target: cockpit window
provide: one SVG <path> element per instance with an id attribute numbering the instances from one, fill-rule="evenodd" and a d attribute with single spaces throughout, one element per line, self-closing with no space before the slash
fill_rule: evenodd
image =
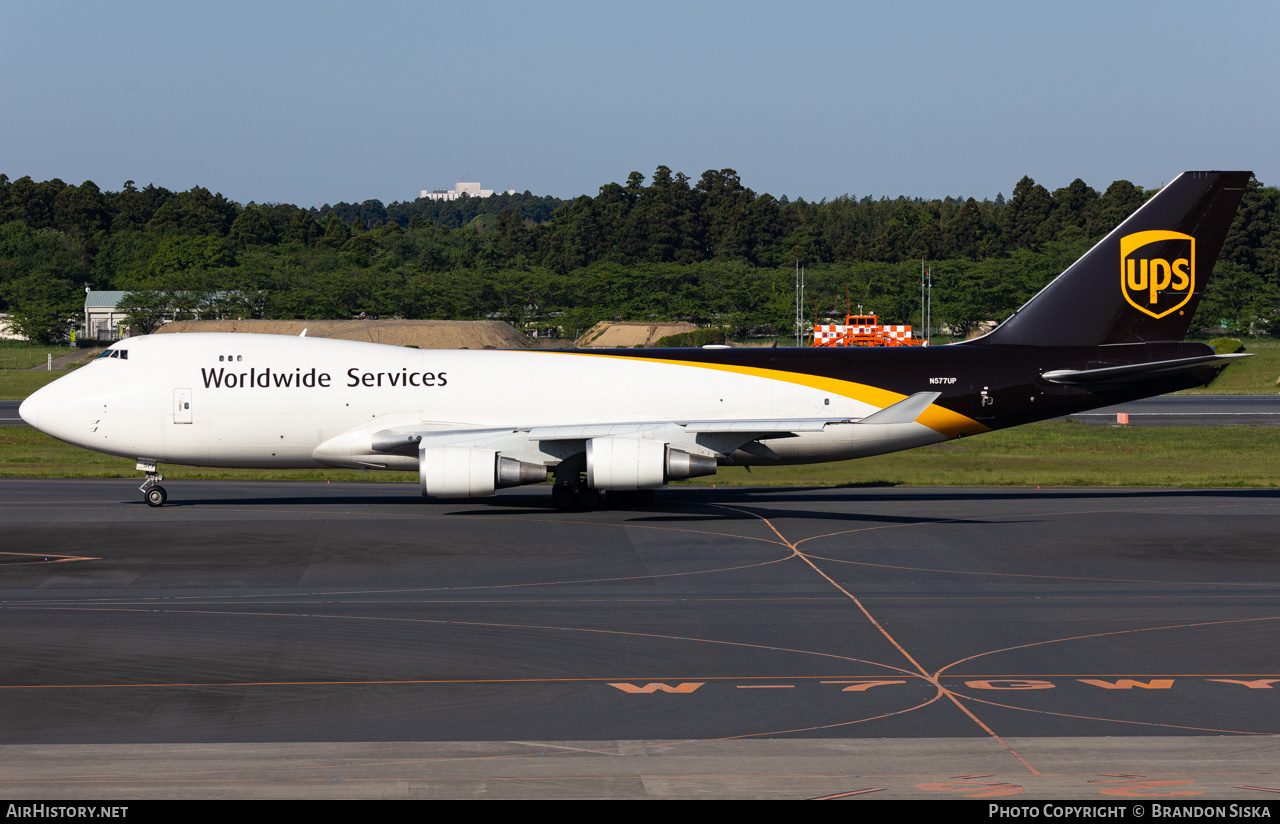
<path id="1" fill-rule="evenodd" d="M 128 359 L 128 350 L 124 349 L 106 349 L 94 359 L 113 358 Z"/>

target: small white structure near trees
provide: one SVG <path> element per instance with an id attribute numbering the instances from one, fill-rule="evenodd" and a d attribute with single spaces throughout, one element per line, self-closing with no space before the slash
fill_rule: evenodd
<path id="1" fill-rule="evenodd" d="M 484 198 L 495 195 L 495 190 L 482 189 L 480 182 L 456 182 L 453 190 L 438 188 L 430 190 L 421 190 L 420 199 L 426 199 L 436 201 L 453 201 L 463 196 Z M 516 194 L 515 190 L 511 189 L 505 193 L 511 195 Z"/>

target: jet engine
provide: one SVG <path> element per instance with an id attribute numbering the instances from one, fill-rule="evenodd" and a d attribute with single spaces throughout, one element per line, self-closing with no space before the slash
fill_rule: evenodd
<path id="1" fill-rule="evenodd" d="M 463 446 L 421 448 L 419 455 L 420 483 L 422 496 L 439 497 L 481 497 L 494 494 L 496 489 L 545 482 L 547 475 L 546 466 L 524 462 L 498 454 L 495 450 Z"/>
<path id="2" fill-rule="evenodd" d="M 660 487 L 671 481 L 712 474 L 717 470 L 716 458 L 684 452 L 659 441 L 641 438 L 601 437 L 588 440 L 586 444 L 587 482 L 590 488 L 611 491 L 627 491 Z"/>

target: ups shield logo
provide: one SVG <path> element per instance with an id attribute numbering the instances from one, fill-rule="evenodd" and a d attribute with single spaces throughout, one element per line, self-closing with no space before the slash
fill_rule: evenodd
<path id="1" fill-rule="evenodd" d="M 1195 288 L 1195 240 L 1191 235 L 1165 230 L 1150 230 L 1127 235 L 1120 240 L 1121 266 L 1121 288 L 1127 302 L 1140 311 L 1156 319 L 1162 318 L 1180 309 L 1190 300 Z"/>

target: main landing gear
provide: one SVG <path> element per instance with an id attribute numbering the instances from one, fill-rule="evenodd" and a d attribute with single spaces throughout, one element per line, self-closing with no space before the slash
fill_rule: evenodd
<path id="1" fill-rule="evenodd" d="M 654 492 L 649 489 L 629 491 L 610 491 L 606 492 L 588 487 L 585 471 L 574 472 L 561 470 L 557 473 L 552 492 L 553 503 L 559 510 L 594 510 L 606 507 L 638 507 L 651 505 L 654 499 Z"/>
<path id="2" fill-rule="evenodd" d="M 608 507 L 637 507 L 650 505 L 654 500 L 653 490 L 617 491 L 604 492 L 581 485 L 556 483 L 553 487 L 552 494 L 553 503 L 559 510 L 593 510 Z"/>
<path id="3" fill-rule="evenodd" d="M 157 472 L 156 462 L 152 460 L 139 459 L 136 468 L 146 473 L 146 477 L 139 489 L 143 494 L 145 502 L 151 507 L 160 507 L 167 501 L 167 494 L 165 490 L 160 484 L 164 477 Z"/>

